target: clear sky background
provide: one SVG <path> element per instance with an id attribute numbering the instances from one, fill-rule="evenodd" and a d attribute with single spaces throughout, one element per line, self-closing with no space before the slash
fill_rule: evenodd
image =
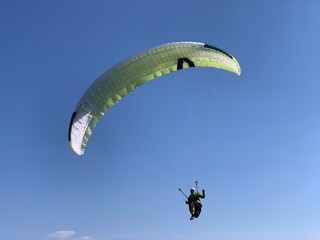
<path id="1" fill-rule="evenodd" d="M 265 1 L 177 0 L 149 1 L 145 0 L 89 1 L 80 0 L 50 1 L 29 1 L 1 0 L 0 5 L 0 65 L 1 93 L 0 210 L 0 239 L 15 240 L 52 240 L 56 239 L 77 240 L 189 240 L 197 238 L 207 240 L 320 240 L 320 107 L 320 65 L 319 61 L 320 51 L 320 2 L 316 0 Z M 242 73 L 240 77 L 224 71 L 212 69 L 189 69 L 164 76 L 141 87 L 110 110 L 97 126 L 83 156 L 74 155 L 68 144 L 67 134 L 70 117 L 81 95 L 98 76 L 121 60 L 157 45 L 175 41 L 200 41 L 219 47 L 234 55 L 241 65 Z M 180 187 L 187 193 L 197 177 L 200 181 L 199 189 L 206 189 L 207 197 L 203 201 L 203 212 L 199 219 L 192 222 L 182 194 L 174 187 Z"/>

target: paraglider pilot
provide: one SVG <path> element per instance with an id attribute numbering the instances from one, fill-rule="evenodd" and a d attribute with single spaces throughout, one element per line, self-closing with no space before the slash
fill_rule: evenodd
<path id="1" fill-rule="evenodd" d="M 191 214 L 190 220 L 194 220 L 194 218 L 198 218 L 201 212 L 202 204 L 200 200 L 200 198 L 205 198 L 205 191 L 206 190 L 202 189 L 202 194 L 196 191 L 195 188 L 191 188 L 190 190 L 190 194 L 187 201 L 184 202 L 189 205 L 189 210 Z"/>

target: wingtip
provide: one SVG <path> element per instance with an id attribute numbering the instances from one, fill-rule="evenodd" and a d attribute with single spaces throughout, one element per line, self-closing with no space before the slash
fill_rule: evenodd
<path id="1" fill-rule="evenodd" d="M 72 141 L 69 141 L 69 145 L 72 150 L 76 155 L 80 156 L 84 154 L 84 150 L 80 149 L 78 149 L 74 148 L 71 142 Z"/>

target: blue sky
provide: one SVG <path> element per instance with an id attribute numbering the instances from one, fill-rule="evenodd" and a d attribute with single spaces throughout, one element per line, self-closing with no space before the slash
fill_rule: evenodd
<path id="1" fill-rule="evenodd" d="M 319 60 L 320 50 L 319 12 L 320 4 L 317 0 L 299 1 L 168 1 L 97 1 L 70 0 L 66 1 L 1 1 L 0 8 L 1 119 L 2 132 L 0 158 L 0 239 L 50 240 L 54 239 L 93 240 L 199 239 L 209 240 L 314 240 L 320 238 L 320 162 Z M 67 133 L 70 117 L 82 93 L 98 76 L 118 62 L 151 47 L 173 41 L 199 41 L 214 45 L 227 51 L 236 57 L 242 68 L 241 77 L 214 69 L 190 69 L 167 75 L 143 86 L 115 106 L 100 122 L 91 138 L 84 156 L 79 157 L 72 152 L 67 141 Z M 202 214 L 196 221 L 189 221 L 189 214 L 182 195 L 174 186 L 182 187 L 186 193 L 194 184 L 195 177 L 200 180 L 199 188 L 205 188 L 207 193 Z"/>

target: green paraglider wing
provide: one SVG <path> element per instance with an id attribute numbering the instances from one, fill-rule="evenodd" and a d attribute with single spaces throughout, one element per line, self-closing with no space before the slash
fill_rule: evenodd
<path id="1" fill-rule="evenodd" d="M 213 46 L 207 44 L 196 42 L 176 42 L 158 46 L 130 58 L 116 65 L 107 71 L 96 80 L 86 91 L 80 100 L 71 118 L 69 128 L 69 142 L 72 149 L 80 156 L 84 153 L 87 143 L 96 125 L 105 112 L 124 97 L 141 85 L 149 81 L 169 73 L 179 70 L 192 67 L 210 67 L 223 69 L 231 72 L 240 75 L 241 71 L 238 63 L 234 57 L 222 50 Z"/>

